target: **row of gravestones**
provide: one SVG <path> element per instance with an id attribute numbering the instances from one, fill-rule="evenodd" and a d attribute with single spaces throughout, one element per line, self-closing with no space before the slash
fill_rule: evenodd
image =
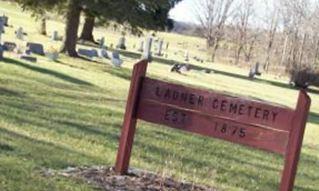
<path id="1" fill-rule="evenodd" d="M 116 50 L 111 53 L 108 52 L 105 48 L 101 48 L 97 50 L 95 49 L 88 49 L 80 48 L 79 47 L 78 52 L 79 55 L 87 57 L 91 59 L 98 58 L 107 59 L 111 59 L 113 66 L 117 67 L 121 67 L 121 66 L 123 63 L 123 61 L 120 57 L 120 55 L 118 51 L 116 51 Z"/>
<path id="2" fill-rule="evenodd" d="M 4 52 L 2 45 L 2 33 L 6 32 L 5 31 L 5 27 L 9 26 L 8 23 L 8 19 L 10 19 L 6 16 L 4 15 L 0 17 L 0 60 L 4 59 L 3 58 L 3 50 Z"/>

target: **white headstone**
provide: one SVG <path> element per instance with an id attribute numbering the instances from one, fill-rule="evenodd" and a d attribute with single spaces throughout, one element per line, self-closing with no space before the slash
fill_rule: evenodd
<path id="1" fill-rule="evenodd" d="M 59 39 L 58 35 L 58 31 L 53 31 L 52 36 L 52 40 L 54 41 L 58 41 Z"/>
<path id="2" fill-rule="evenodd" d="M 99 45 L 101 49 L 103 49 L 105 45 L 105 37 L 102 37 L 100 40 L 100 41 Z"/>
<path id="3" fill-rule="evenodd" d="M 189 62 L 187 61 L 189 61 L 189 51 L 187 49 L 185 52 L 185 61 Z"/>
<path id="4" fill-rule="evenodd" d="M 23 32 L 24 34 L 23 29 L 22 27 L 21 27 L 20 26 L 16 32 L 16 38 L 20 40 L 23 40 L 23 34 L 24 36 Z"/>
<path id="5" fill-rule="evenodd" d="M 140 43 L 140 45 L 138 50 L 139 52 L 143 52 L 144 46 L 144 40 L 141 40 Z"/>
<path id="6" fill-rule="evenodd" d="M 109 58 L 108 53 L 106 49 L 101 48 L 101 49 L 98 50 L 98 57 L 103 58 Z"/>
<path id="7" fill-rule="evenodd" d="M 142 56 L 142 60 L 143 59 L 151 60 L 152 55 L 151 54 L 152 41 L 153 41 L 152 37 L 148 37 L 145 42 L 144 44 L 144 48 Z"/>
<path id="8" fill-rule="evenodd" d="M 120 55 L 118 51 L 114 51 L 113 53 L 112 51 L 112 55 L 111 59 L 113 66 L 117 67 L 121 67 L 122 63 L 123 65 L 123 60 L 120 59 Z"/>

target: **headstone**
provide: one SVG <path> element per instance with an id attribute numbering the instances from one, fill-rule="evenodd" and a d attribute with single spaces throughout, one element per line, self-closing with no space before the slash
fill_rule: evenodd
<path id="1" fill-rule="evenodd" d="M 145 60 L 151 61 L 152 57 L 151 53 L 152 41 L 153 41 L 152 37 L 148 37 L 145 42 L 144 44 L 144 48 L 142 56 L 142 59 L 147 59 Z"/>
<path id="2" fill-rule="evenodd" d="M 2 33 L 6 32 L 4 30 L 4 21 L 2 17 L 0 17 L 0 47 L 2 43 Z"/>
<path id="3" fill-rule="evenodd" d="M 89 50 L 87 49 L 80 49 L 82 48 L 78 49 L 78 54 L 91 58 L 96 57 L 98 57 L 98 52 L 94 49 Z"/>
<path id="4" fill-rule="evenodd" d="M 123 65 L 123 60 L 120 59 L 120 55 L 118 51 L 114 51 L 113 53 L 112 51 L 111 63 L 112 61 L 113 66 L 117 67 L 121 67 L 122 63 Z"/>
<path id="5" fill-rule="evenodd" d="M 20 59 L 35 63 L 36 61 L 37 63 L 37 59 L 38 58 L 34 57 L 27 55 L 22 55 L 21 54 Z"/>
<path id="6" fill-rule="evenodd" d="M 185 56 L 185 61 L 188 62 L 189 60 L 189 53 L 187 49 L 185 52 L 184 58 Z"/>
<path id="7" fill-rule="evenodd" d="M 144 46 L 144 40 L 141 40 L 139 46 L 138 50 L 139 52 L 143 52 Z"/>
<path id="8" fill-rule="evenodd" d="M 32 53 L 40 55 L 45 55 L 44 52 L 43 45 L 39 43 L 32 43 L 28 42 L 26 46 L 27 46 L 28 50 L 32 51 L 30 52 Z"/>
<path id="9" fill-rule="evenodd" d="M 251 67 L 248 75 L 248 76 L 250 79 L 254 79 L 255 75 L 255 70 L 252 68 Z"/>
<path id="10" fill-rule="evenodd" d="M 5 51 L 12 52 L 17 48 L 17 44 L 13 42 L 4 42 L 3 45 L 3 50 Z"/>
<path id="11" fill-rule="evenodd" d="M 168 50 L 169 46 L 169 42 L 167 42 L 166 45 L 166 50 Z"/>
<path id="12" fill-rule="evenodd" d="M 9 26 L 8 23 L 9 18 L 6 16 L 4 15 L 1 17 L 4 23 L 4 26 Z"/>
<path id="13" fill-rule="evenodd" d="M 164 44 L 163 40 L 159 40 L 157 50 L 157 54 L 155 55 L 160 56 L 162 56 L 162 52 L 163 42 Z"/>
<path id="14" fill-rule="evenodd" d="M 24 38 L 24 34 L 22 26 L 21 28 L 20 26 L 16 32 L 16 38 L 20 40 L 23 40 Z"/>
<path id="15" fill-rule="evenodd" d="M 59 40 L 58 31 L 53 31 L 51 38 L 52 41 L 58 41 Z"/>
<path id="16" fill-rule="evenodd" d="M 118 49 L 126 50 L 126 44 L 125 46 L 126 40 L 124 36 L 121 36 L 116 47 Z"/>
<path id="17" fill-rule="evenodd" d="M 99 46 L 101 49 L 105 48 L 105 37 L 103 37 L 100 39 Z"/>
<path id="18" fill-rule="evenodd" d="M 171 72 L 175 72 L 180 73 L 180 74 L 184 72 L 188 72 L 190 69 L 189 65 L 187 64 L 174 64 L 171 69 Z"/>
<path id="19" fill-rule="evenodd" d="M 108 53 L 106 49 L 99 49 L 98 52 L 98 57 L 103 58 L 109 58 Z"/>
<path id="20" fill-rule="evenodd" d="M 4 51 L 2 46 L 1 45 L 0 43 L 0 60 L 4 59 L 3 58 L 3 53 Z"/>
<path id="21" fill-rule="evenodd" d="M 258 61 L 255 65 L 255 74 L 258 76 L 262 75 L 261 74 L 260 69 L 260 64 Z"/>
<path id="22" fill-rule="evenodd" d="M 5 32 L 4 27 L 5 26 L 4 21 L 2 17 L 0 17 L 0 41 L 1 39 L 1 34 Z M 1 40 L 0 42 L 1 44 Z"/>

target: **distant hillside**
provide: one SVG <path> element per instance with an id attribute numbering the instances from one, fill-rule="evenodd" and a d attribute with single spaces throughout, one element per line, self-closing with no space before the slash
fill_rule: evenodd
<path id="1" fill-rule="evenodd" d="M 174 27 L 171 32 L 192 36 L 201 36 L 200 31 L 200 29 L 198 25 L 191 23 L 184 22 L 178 21 L 174 21 Z"/>

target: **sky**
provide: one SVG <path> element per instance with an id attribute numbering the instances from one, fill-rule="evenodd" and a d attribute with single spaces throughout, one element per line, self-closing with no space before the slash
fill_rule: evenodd
<path id="1" fill-rule="evenodd" d="M 197 3 L 201 1 L 199 0 L 183 0 L 174 7 L 175 8 L 170 11 L 170 17 L 175 20 L 180 21 L 193 23 L 197 23 L 196 14 L 195 8 Z M 255 0 L 255 6 L 257 14 L 260 16 L 265 13 L 264 9 L 265 4 L 262 2 L 267 1 L 271 4 L 272 1 L 273 3 L 273 0 Z"/>
<path id="2" fill-rule="evenodd" d="M 183 0 L 183 1 L 176 5 L 176 6 L 172 11 L 171 9 L 170 16 L 171 18 L 178 21 L 182 21 L 187 22 L 196 23 L 196 15 L 194 11 L 195 1 L 197 0 Z"/>

